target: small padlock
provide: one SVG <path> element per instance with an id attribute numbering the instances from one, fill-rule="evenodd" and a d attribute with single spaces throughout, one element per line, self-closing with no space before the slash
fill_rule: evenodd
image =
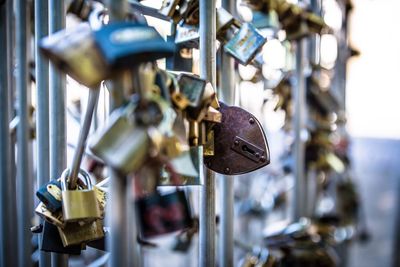
<path id="1" fill-rule="evenodd" d="M 204 180 L 203 161 L 203 146 L 198 146 L 196 147 L 190 147 L 190 150 L 183 153 L 178 157 L 174 158 L 169 161 L 169 167 L 171 170 L 167 171 L 166 168 L 161 172 L 161 177 L 160 181 L 159 186 L 186 185 L 202 185 Z M 178 176 L 174 179 L 171 179 L 173 175 Z"/>
<path id="2" fill-rule="evenodd" d="M 76 255 L 80 255 L 81 254 L 82 246 L 81 244 L 77 245 L 67 246 L 65 247 L 63 244 L 56 226 L 50 223 L 45 221 L 44 223 L 42 241 L 40 247 L 41 250 L 47 252 L 59 253 L 64 254 Z"/>
<path id="3" fill-rule="evenodd" d="M 240 62 L 241 64 L 246 65 L 255 57 L 257 53 L 263 46 L 267 40 L 265 39 L 251 23 L 244 23 L 236 33 L 224 46 L 224 50 Z"/>
<path id="4" fill-rule="evenodd" d="M 121 173 L 126 174 L 133 172 L 143 165 L 144 162 L 148 155 L 148 149 L 150 145 L 150 139 L 145 128 L 137 126 L 135 122 L 134 113 L 135 105 L 131 103 L 127 106 L 114 111 L 110 116 L 109 121 L 105 127 L 96 132 L 89 146 L 93 153 L 104 161 L 109 166 Z"/>
<path id="5" fill-rule="evenodd" d="M 97 47 L 93 38 L 92 31 L 88 23 L 80 23 L 79 25 L 71 29 L 64 29 L 41 40 L 40 46 L 42 53 L 49 58 L 52 63 L 82 84 L 91 88 L 96 87 L 103 80 L 110 76 L 110 70 L 103 57 L 97 48 Z"/>
<path id="6" fill-rule="evenodd" d="M 57 228 L 62 242 L 65 247 L 73 245 L 76 245 L 89 242 L 95 240 L 100 239 L 104 237 L 104 233 L 103 224 L 102 220 L 95 220 L 95 221 L 88 223 L 77 222 L 67 223 L 64 228 Z"/>
<path id="7" fill-rule="evenodd" d="M 214 105 L 214 108 L 219 108 L 214 104 L 217 102 L 216 98 L 216 94 L 214 89 L 210 83 L 193 75 L 194 74 L 181 73 L 178 77 L 179 92 L 189 101 L 188 107 L 185 109 L 187 113 L 187 117 L 192 120 L 199 122 L 204 119 L 208 111 L 209 105 Z"/>
<path id="8" fill-rule="evenodd" d="M 81 169 L 79 172 L 80 175 L 86 183 L 88 189 L 82 189 L 68 190 L 67 183 L 68 183 L 67 178 L 69 173 L 69 169 L 65 169 L 61 176 L 62 202 L 62 207 L 64 220 L 65 222 L 88 221 L 92 221 L 101 218 L 101 214 L 98 201 L 96 197 L 96 194 L 92 187 L 90 177 L 88 173 Z"/>
<path id="9" fill-rule="evenodd" d="M 44 204 L 43 202 L 40 202 L 36 208 L 34 212 L 46 221 L 59 227 L 64 227 L 65 223 L 63 219 L 63 215 L 62 210 L 58 210 L 54 212 L 50 212 Z"/>
<path id="10" fill-rule="evenodd" d="M 136 200 L 136 207 L 137 217 L 139 221 L 139 228 L 141 236 L 145 238 L 152 237 L 190 228 L 192 224 L 191 212 L 190 210 L 189 203 L 183 191 L 178 190 L 174 192 L 163 195 L 156 193 L 147 196 Z"/>
<path id="11" fill-rule="evenodd" d="M 172 42 L 166 42 L 154 28 L 146 25 L 129 22 L 115 22 L 107 25 L 94 32 L 93 35 L 97 46 L 101 52 L 108 66 L 113 69 L 122 69 L 131 68 L 133 63 L 137 64 L 141 62 L 145 62 L 154 61 L 161 58 L 172 56 L 175 51 L 175 44 Z"/>
<path id="12" fill-rule="evenodd" d="M 39 189 L 36 193 L 36 195 L 43 203 L 49 211 L 54 213 L 58 210 L 60 210 L 62 206 L 61 197 L 61 182 L 57 180 L 51 180 L 45 184 L 41 187 Z"/>

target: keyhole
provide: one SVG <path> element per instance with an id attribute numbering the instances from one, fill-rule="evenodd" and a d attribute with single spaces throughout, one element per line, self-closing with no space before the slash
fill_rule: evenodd
<path id="1" fill-rule="evenodd" d="M 254 155 L 255 153 L 256 152 L 245 145 L 243 145 L 242 148 L 242 150 L 249 153 Z"/>

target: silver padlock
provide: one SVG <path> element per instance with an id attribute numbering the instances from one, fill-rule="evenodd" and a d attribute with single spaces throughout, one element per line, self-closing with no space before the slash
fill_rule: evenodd
<path id="1" fill-rule="evenodd" d="M 91 183 L 90 177 L 88 173 L 81 169 L 79 173 L 86 183 L 88 189 L 82 189 L 68 190 L 67 183 L 67 178 L 69 173 L 69 169 L 66 169 L 62 174 L 61 178 L 62 200 L 62 207 L 64 219 L 65 222 L 88 221 L 92 221 L 101 218 L 101 214 L 98 201 L 94 190 Z"/>
<path id="2" fill-rule="evenodd" d="M 229 54 L 240 62 L 241 64 L 246 65 L 252 60 L 253 60 L 257 53 L 263 46 L 267 40 L 263 37 L 255 27 L 250 23 L 244 23 L 240 28 L 229 41 L 225 44 L 224 49 Z"/>

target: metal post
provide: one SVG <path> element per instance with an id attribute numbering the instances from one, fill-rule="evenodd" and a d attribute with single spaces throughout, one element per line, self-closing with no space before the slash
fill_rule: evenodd
<path id="1" fill-rule="evenodd" d="M 17 203 L 18 227 L 19 266 L 32 266 L 31 255 L 32 252 L 31 241 L 30 222 L 31 218 L 31 209 L 32 183 L 31 174 L 29 171 L 29 138 L 30 128 L 28 114 L 29 97 L 30 84 L 28 81 L 28 53 L 30 21 L 29 16 L 29 5 L 27 0 L 16 0 L 16 13 L 16 86 L 18 103 L 17 112 L 19 119 L 19 123 L 17 127 L 17 184 L 19 200 Z"/>
<path id="2" fill-rule="evenodd" d="M 0 228 L 0 266 L 16 266 L 17 262 L 17 258 L 8 256 L 19 252 L 14 232 L 15 226 L 17 221 L 15 211 L 15 176 L 12 175 L 12 166 L 15 162 L 11 156 L 11 140 L 9 132 L 10 108 L 9 98 L 11 63 L 9 41 L 11 37 L 9 29 L 10 18 L 9 7 L 6 3 L 0 4 L 0 58 L 4 59 L 0 67 L 0 219 L 1 223 Z"/>
<path id="3" fill-rule="evenodd" d="M 48 35 L 48 4 L 47 0 L 35 0 L 35 66 L 36 86 L 37 96 L 36 119 L 37 125 L 36 129 L 37 143 L 37 160 L 37 173 L 38 188 L 48 181 L 50 177 L 50 165 L 49 163 L 50 159 L 49 126 L 49 62 L 46 58 L 42 56 L 39 50 L 39 41 L 44 37 Z M 50 266 L 51 262 L 50 254 L 42 251 L 40 251 L 39 265 L 42 267 Z M 41 246 L 42 235 L 39 235 L 39 243 Z"/>
<path id="4" fill-rule="evenodd" d="M 203 185 L 200 197 L 199 232 L 199 266 L 204 267 L 211 267 L 215 266 L 215 237 L 216 233 L 215 210 L 215 174 L 207 168 L 204 187 Z M 209 81 L 216 88 L 216 33 L 216 0 L 200 0 L 200 74 L 201 78 Z"/>
<path id="5" fill-rule="evenodd" d="M 122 177 L 115 172 L 111 171 L 110 182 L 110 196 L 108 204 L 107 217 L 107 221 L 110 227 L 110 237 L 107 243 L 107 246 L 110 252 L 109 266 L 113 267 L 128 266 L 128 261 L 131 266 L 135 267 L 139 266 L 137 262 L 139 258 L 136 241 L 136 234 L 127 232 L 129 223 L 136 223 L 129 220 L 132 218 L 130 209 L 132 205 L 128 205 L 129 201 L 127 195 L 127 177 Z M 110 94 L 110 111 L 111 111 L 120 106 L 123 102 L 123 78 L 121 73 L 121 76 L 113 80 L 111 86 L 109 86 Z M 110 22 L 124 20 L 127 9 L 127 0 L 107 0 L 106 4 L 109 10 Z M 133 258 L 133 262 L 128 259 L 129 254 L 129 258 Z M 131 236 L 135 240 L 129 240 Z M 132 249 L 128 254 L 128 248 Z"/>
<path id="6" fill-rule="evenodd" d="M 307 178 L 305 172 L 305 144 L 303 139 L 305 123 L 306 109 L 305 111 L 306 101 L 306 90 L 305 86 L 306 84 L 304 72 L 306 61 L 305 55 L 306 41 L 304 38 L 297 42 L 296 53 L 296 78 L 297 84 L 293 90 L 294 106 L 294 133 L 295 137 L 294 144 L 294 168 L 295 184 L 294 210 L 293 218 L 295 221 L 302 217 L 307 215 Z"/>
<path id="7" fill-rule="evenodd" d="M 50 178 L 55 179 L 60 176 L 62 172 L 66 167 L 66 126 L 65 103 L 66 79 L 65 75 L 59 72 L 54 66 L 50 64 L 49 69 L 49 80 L 50 102 Z M 63 0 L 49 0 L 48 4 L 49 14 L 49 34 L 56 32 L 65 27 L 65 9 Z M 65 254 L 60 254 L 52 253 L 51 262 L 52 260 L 52 266 L 62 267 L 68 267 L 68 256 Z"/>
<path id="8" fill-rule="evenodd" d="M 219 258 L 218 256 L 219 262 L 218 266 L 223 267 L 229 267 L 234 266 L 234 242 L 233 238 L 234 234 L 234 177 L 230 176 L 220 176 L 220 188 L 221 192 L 220 197 L 221 208 L 220 221 L 220 225 Z M 229 105 L 234 105 L 235 93 L 234 59 L 228 55 L 221 49 L 220 53 L 221 61 L 219 94 L 219 98 L 225 103 Z M 235 13 L 235 1 L 231 0 L 222 0 L 222 7 L 231 13 Z"/>

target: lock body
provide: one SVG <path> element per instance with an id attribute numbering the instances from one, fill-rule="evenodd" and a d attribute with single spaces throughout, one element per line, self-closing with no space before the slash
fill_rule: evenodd
<path id="1" fill-rule="evenodd" d="M 103 238 L 104 236 L 103 224 L 102 220 L 96 220 L 89 223 L 82 224 L 78 222 L 71 223 L 67 223 L 64 228 L 57 228 L 64 247 L 68 246 L 80 244 L 99 239 Z"/>
<path id="2" fill-rule="evenodd" d="M 251 23 L 244 23 L 240 28 L 238 32 L 225 44 L 224 48 L 226 52 L 227 52 L 241 63 L 241 64 L 246 65 L 253 59 L 257 53 L 262 47 L 265 44 L 266 40 Z"/>
<path id="3" fill-rule="evenodd" d="M 41 187 L 39 189 L 36 193 L 36 195 L 43 203 L 50 212 L 55 212 L 58 210 L 60 210 L 62 205 L 61 200 L 61 182 L 56 180 L 52 180 L 45 184 Z"/>
<path id="4" fill-rule="evenodd" d="M 61 181 L 62 193 L 61 191 L 62 199 L 62 204 L 63 218 L 65 222 L 88 221 L 92 221 L 101 218 L 101 213 L 95 190 L 93 190 L 89 174 L 85 170 L 80 169 L 79 173 L 80 177 L 86 181 L 87 189 L 83 189 L 78 186 L 76 189 L 70 190 L 67 184 L 67 178 L 69 174 L 69 169 L 66 169 L 62 174 Z"/>
<path id="5" fill-rule="evenodd" d="M 184 229 L 190 228 L 192 223 L 191 214 L 188 201 L 183 191 L 178 191 L 162 195 L 155 193 L 143 198 L 138 199 L 136 202 L 136 208 L 139 221 L 139 227 L 141 236 L 147 238 L 161 235 Z"/>
<path id="6" fill-rule="evenodd" d="M 63 204 L 63 214 L 65 222 L 71 222 L 85 220 L 93 220 L 101 217 L 101 213 L 98 204 L 95 192 L 92 190 L 67 190 L 62 192 Z"/>
<path id="7" fill-rule="evenodd" d="M 104 160 L 106 164 L 110 166 L 121 173 L 126 174 L 137 170 L 144 162 L 147 156 L 147 150 L 150 144 L 150 140 L 145 129 L 136 125 L 133 114 L 134 106 L 130 104 L 126 109 L 114 111 L 110 118 L 110 121 L 108 125 L 94 136 L 90 146 L 91 151 L 97 156 Z"/>
<path id="8" fill-rule="evenodd" d="M 247 173 L 265 166 L 269 164 L 270 158 L 268 144 L 262 126 L 254 116 L 248 112 L 238 107 L 228 106 L 220 101 L 220 111 L 222 114 L 222 122 L 213 126 L 214 136 L 214 155 L 209 156 L 205 156 L 204 161 L 207 167 L 216 172 L 227 175 L 234 175 Z"/>
<path id="9" fill-rule="evenodd" d="M 57 228 L 58 227 L 48 222 L 44 222 L 43 232 L 43 236 L 42 241 L 40 246 L 42 251 L 49 252 L 65 254 L 76 255 L 80 255 L 81 253 L 81 249 L 85 247 L 80 244 L 68 246 L 64 246 Z"/>

